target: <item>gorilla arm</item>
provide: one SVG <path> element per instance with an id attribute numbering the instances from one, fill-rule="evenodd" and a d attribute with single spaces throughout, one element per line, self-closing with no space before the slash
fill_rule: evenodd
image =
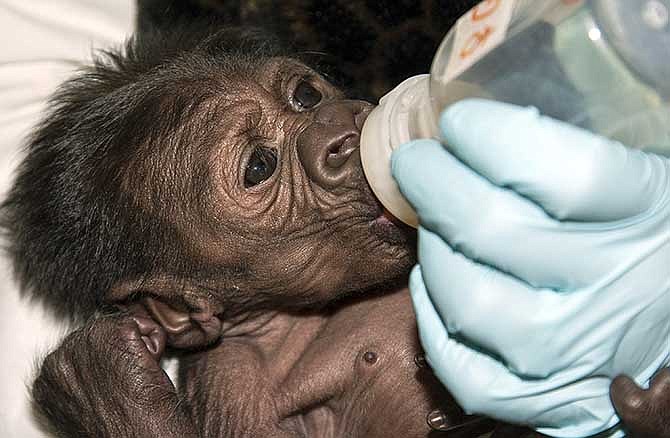
<path id="1" fill-rule="evenodd" d="M 166 334 L 163 328 L 145 314 L 132 315 L 125 313 L 94 318 L 83 327 L 69 335 L 56 350 L 47 356 L 34 383 L 32 393 L 35 409 L 56 436 L 73 437 L 159 437 L 164 438 L 193 437 L 197 436 L 182 400 L 178 397 L 176 389 L 158 363 L 166 346 Z"/>

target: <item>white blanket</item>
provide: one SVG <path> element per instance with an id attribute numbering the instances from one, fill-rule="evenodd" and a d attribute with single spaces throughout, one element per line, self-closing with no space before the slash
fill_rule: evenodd
<path id="1" fill-rule="evenodd" d="M 83 62 L 89 60 L 93 49 L 121 44 L 134 25 L 135 13 L 134 0 L 0 0 L 0 194 L 3 198 L 13 178 L 13 171 L 20 158 L 20 151 L 26 134 L 39 118 L 48 97 L 62 80 L 67 77 Z M 45 433 L 39 430 L 29 411 L 28 386 L 32 378 L 37 361 L 68 329 L 48 316 L 42 308 L 21 298 L 12 277 L 8 261 L 3 254 L 0 262 L 0 436 L 21 438 L 44 437 Z"/>

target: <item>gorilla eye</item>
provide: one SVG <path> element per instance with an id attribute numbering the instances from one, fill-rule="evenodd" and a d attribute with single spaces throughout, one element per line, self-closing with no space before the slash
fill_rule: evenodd
<path id="1" fill-rule="evenodd" d="M 322 93 L 308 82 L 303 80 L 298 83 L 298 84 L 293 93 L 292 102 L 296 108 L 297 111 L 302 111 L 309 110 L 317 106 L 322 101 Z"/>
<path id="2" fill-rule="evenodd" d="M 272 176 L 276 169 L 277 163 L 277 155 L 274 149 L 263 147 L 256 147 L 253 152 L 247 164 L 244 180 L 244 184 L 245 188 L 249 188 L 259 184 Z"/>

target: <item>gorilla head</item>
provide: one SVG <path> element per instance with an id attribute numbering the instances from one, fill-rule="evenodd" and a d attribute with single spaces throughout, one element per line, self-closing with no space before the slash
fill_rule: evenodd
<path id="1" fill-rule="evenodd" d="M 51 102 L 51 109 L 29 143 L 26 156 L 2 212 L 17 275 L 26 290 L 55 307 L 61 314 L 85 316 L 107 303 L 143 301 L 155 317 L 185 336 L 186 327 L 213 331 L 222 316 L 265 307 L 291 307 L 322 304 L 346 294 L 367 289 L 404 275 L 412 262 L 411 245 L 404 231 L 385 217 L 362 175 L 358 150 L 360 129 L 372 106 L 362 101 L 349 100 L 315 71 L 283 52 L 274 41 L 258 31 L 233 28 L 212 32 L 191 24 L 187 28 L 136 36 L 120 51 L 105 52 L 94 64 L 63 85 Z"/>

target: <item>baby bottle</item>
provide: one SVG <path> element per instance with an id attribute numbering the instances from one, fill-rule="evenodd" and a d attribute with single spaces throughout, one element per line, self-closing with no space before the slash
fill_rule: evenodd
<path id="1" fill-rule="evenodd" d="M 416 214 L 400 193 L 390 171 L 390 157 L 393 150 L 409 140 L 420 138 L 439 138 L 438 117 L 448 105 L 464 98 L 478 97 L 538 108 L 541 113 L 587 129 L 628 145 L 670 156 L 670 0 L 485 0 L 462 16 L 447 35 L 436 52 L 430 74 L 411 77 L 382 98 L 364 124 L 361 142 L 361 158 L 366 176 L 375 194 L 389 212 L 409 225 L 418 226 Z"/>

